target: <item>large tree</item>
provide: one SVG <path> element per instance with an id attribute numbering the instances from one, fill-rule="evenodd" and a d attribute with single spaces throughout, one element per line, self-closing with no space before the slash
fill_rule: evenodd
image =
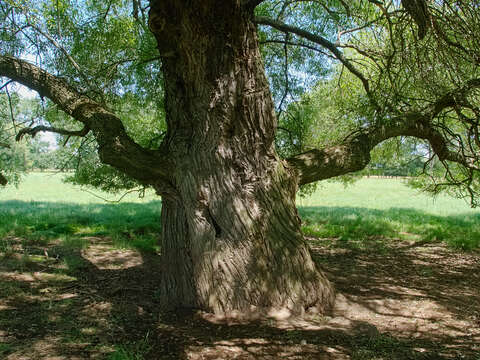
<path id="1" fill-rule="evenodd" d="M 312 259 L 301 230 L 294 199 L 299 186 L 361 170 L 370 162 L 370 151 L 389 138 L 404 137 L 420 138 L 445 166 L 444 184 L 455 184 L 474 198 L 478 176 L 478 103 L 480 46 L 476 32 L 480 27 L 478 8 L 473 2 L 407 0 L 401 1 L 376 0 L 354 1 L 169 0 L 133 1 L 78 2 L 68 1 L 44 2 L 1 0 L 1 15 L 3 19 L 0 76 L 33 89 L 69 116 L 46 124 L 33 124 L 18 131 L 17 139 L 43 131 L 59 133 L 67 142 L 73 137 L 94 139 L 99 160 L 127 178 L 154 189 L 162 198 L 161 254 L 165 268 L 159 276 L 159 290 L 166 305 L 198 308 L 216 312 L 286 309 L 297 314 L 307 311 L 326 311 L 334 301 L 334 289 Z M 284 123 L 291 122 L 293 103 L 302 91 L 316 81 L 336 83 L 351 101 L 335 109 L 339 117 L 318 129 L 335 132 L 335 137 L 321 137 L 320 148 L 302 148 Z M 343 125 L 348 117 L 347 133 L 341 136 L 334 129 Z M 22 59 L 34 53 L 38 57 L 36 63 Z M 157 51 L 147 45 L 155 38 Z M 148 108 L 159 116 L 149 117 Z"/>

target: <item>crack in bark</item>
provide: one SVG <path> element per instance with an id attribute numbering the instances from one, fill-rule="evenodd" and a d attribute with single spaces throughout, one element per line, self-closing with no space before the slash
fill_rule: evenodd
<path id="1" fill-rule="evenodd" d="M 221 228 L 215 219 L 209 207 L 207 205 L 207 211 L 208 217 L 209 217 L 207 221 L 212 225 L 215 230 L 215 236 L 216 238 L 220 238 L 222 235 L 222 230 Z"/>

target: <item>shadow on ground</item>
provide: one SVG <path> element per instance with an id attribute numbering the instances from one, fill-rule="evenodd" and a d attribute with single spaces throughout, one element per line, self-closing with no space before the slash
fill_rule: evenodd
<path id="1" fill-rule="evenodd" d="M 407 240 L 415 242 L 443 242 L 452 247 L 463 250 L 474 250 L 480 248 L 480 213 L 459 214 L 454 216 L 443 216 L 430 214 L 420 210 L 408 208 L 392 208 L 385 210 L 349 207 L 300 207 L 299 211 L 303 221 L 303 229 L 305 234 L 321 238 L 335 238 L 344 242 L 335 244 L 344 247 L 349 245 L 371 249 L 374 245 L 380 251 L 385 239 Z"/>
<path id="2" fill-rule="evenodd" d="M 186 312 L 164 313 L 160 311 L 156 280 L 163 267 L 155 253 L 114 247 L 107 236 L 83 236 L 82 242 L 65 244 L 52 238 L 48 244 L 38 244 L 25 237 L 9 236 L 9 253 L 0 251 L 0 358 L 13 359 L 276 359 L 284 357 L 290 359 L 480 359 L 480 254 L 453 251 L 438 243 L 400 241 L 386 244 L 382 252 L 360 249 L 338 239 L 310 239 L 315 258 L 334 283 L 339 293 L 334 312 L 329 316 L 279 322 L 270 320 L 247 324 L 207 320 L 200 315 Z"/>

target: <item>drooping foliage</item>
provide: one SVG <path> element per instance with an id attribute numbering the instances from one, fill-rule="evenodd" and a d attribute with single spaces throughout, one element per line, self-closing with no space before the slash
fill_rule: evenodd
<path id="1" fill-rule="evenodd" d="M 478 155 L 479 97 L 478 86 L 480 45 L 475 34 L 480 28 L 480 11 L 474 3 L 448 1 L 427 3 L 427 20 L 421 33 L 413 15 L 406 12 L 398 2 L 382 1 L 356 1 L 294 2 L 264 3 L 260 14 L 277 20 L 277 24 L 262 20 L 262 24 L 273 25 L 275 30 L 269 28 L 263 33 L 267 59 L 283 52 L 284 69 L 277 67 L 275 74 L 283 73 L 287 80 L 322 73 L 309 71 L 310 63 L 290 49 L 300 47 L 309 59 L 323 59 L 323 66 L 330 70 L 314 80 L 316 86 L 300 96 L 283 81 L 283 90 L 293 102 L 288 102 L 280 118 L 279 142 L 288 155 L 334 143 L 339 143 L 368 127 L 389 127 L 399 116 L 424 114 L 429 108 L 428 120 L 447 140 L 448 148 L 463 155 L 468 166 L 451 162 L 438 156 L 427 139 L 402 137 L 386 141 L 372 151 L 372 160 L 367 171 L 373 172 L 377 169 L 402 168 L 410 175 L 423 175 L 416 182 L 417 186 L 434 193 L 445 190 L 457 196 L 465 197 L 475 206 L 478 187 Z M 326 48 L 316 48 L 321 40 L 342 51 L 343 59 L 330 60 L 330 66 L 325 66 L 329 61 L 323 54 Z M 323 38 L 305 41 L 304 29 Z M 358 74 L 349 71 L 349 64 L 354 66 Z M 300 19 L 308 19 L 305 24 Z"/>
<path id="2" fill-rule="evenodd" d="M 480 13 L 475 2 L 441 1 L 377 1 L 359 0 L 348 2 L 340 0 L 310 1 L 271 0 L 260 2 L 256 9 L 259 39 L 279 121 L 276 142 L 279 154 L 286 158 L 312 149 L 342 143 L 370 129 L 391 128 L 402 118 L 417 117 L 428 124 L 444 141 L 442 147 L 426 137 L 407 132 L 383 143 L 372 151 L 370 169 L 412 166 L 424 174 L 420 182 L 423 188 L 436 192 L 449 189 L 459 196 L 467 196 L 475 206 L 478 191 L 479 113 L 479 81 L 480 41 L 477 35 L 480 29 Z M 119 114 L 129 135 L 144 148 L 157 149 L 163 139 L 166 127 L 161 66 L 155 40 L 148 29 L 148 2 L 139 0 L 82 1 L 78 0 L 37 1 L 26 0 L 1 0 L 0 5 L 0 54 L 25 58 L 62 77 L 81 91 Z M 90 134 L 81 138 L 58 134 L 58 141 L 75 160 L 76 173 L 70 178 L 74 182 L 93 185 L 111 191 L 138 186 L 137 182 L 99 161 L 95 139 Z M 42 111 L 37 122 L 58 128 L 77 130 L 79 126 L 48 100 L 37 99 Z M 17 174 L 22 168 L 15 159 L 12 148 L 20 145 L 4 147 L 2 170 L 4 174 Z M 19 111 L 13 121 L 18 128 L 32 124 L 23 122 Z M 461 155 L 457 162 L 445 154 L 447 150 Z M 2 91 L 12 88 L 4 80 Z M 2 124 L 12 123 L 10 114 Z M 9 133 L 4 126 L 1 134 Z"/>
<path id="3" fill-rule="evenodd" d="M 59 74 L 90 97 L 106 105 L 121 115 L 126 130 L 140 145 L 150 148 L 158 146 L 164 133 L 165 123 L 162 99 L 163 95 L 161 73 L 154 39 L 147 27 L 147 8 L 145 3 L 126 1 L 0 1 L 0 17 L 4 20 L 0 35 L 2 40 L 0 47 L 2 54 L 23 57 L 38 63 L 44 68 Z M 59 135 L 58 144 L 65 147 L 65 153 L 71 153 L 65 159 L 76 158 L 73 162 L 77 172 L 69 179 L 76 183 L 97 186 L 110 191 L 137 186 L 136 182 L 109 166 L 101 163 L 96 152 L 97 145 L 91 136 L 80 139 Z M 79 127 L 49 100 L 42 99 L 42 121 L 53 127 L 74 129 Z"/>

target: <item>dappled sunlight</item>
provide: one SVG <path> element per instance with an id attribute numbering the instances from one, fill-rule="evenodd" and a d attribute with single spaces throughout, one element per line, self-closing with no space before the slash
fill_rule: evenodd
<path id="1" fill-rule="evenodd" d="M 112 249 L 112 245 L 100 245 L 93 245 L 82 251 L 82 256 L 93 264 L 99 269 L 105 269 L 116 270 L 125 269 L 142 265 L 143 263 L 142 257 L 139 255 L 137 251 L 131 250 Z"/>
<path id="2" fill-rule="evenodd" d="M 210 314 L 162 313 L 158 305 L 157 275 L 161 268 L 157 254 L 115 248 L 111 239 L 103 237 L 89 237 L 85 246 L 74 243 L 55 242 L 48 250 L 48 260 L 30 265 L 42 269 L 20 271 L 21 258 L 12 257 L 9 262 L 0 262 L 0 284 L 13 295 L 0 298 L 0 343 L 11 344 L 6 360 L 49 357 L 61 359 L 107 358 L 120 342 L 133 352 L 141 350 L 147 359 L 164 355 L 174 358 L 201 359 L 280 359 L 370 359 L 374 356 L 392 359 L 455 357 L 460 354 L 467 355 L 480 350 L 480 281 L 479 256 L 474 253 L 458 253 L 437 244 L 412 245 L 405 242 L 392 243 L 385 253 L 334 246 L 320 246 L 321 240 L 312 239 L 314 254 L 338 290 L 335 311 L 329 315 L 309 314 L 302 318 L 276 316 L 272 313 L 256 320 L 220 317 Z M 71 267 L 66 266 L 63 257 L 72 257 Z M 31 243 L 29 252 L 38 252 Z"/>
<path id="3" fill-rule="evenodd" d="M 153 326 L 152 312 L 155 286 L 155 280 L 148 271 L 156 271 L 150 262 L 156 258 L 155 254 L 141 254 L 136 250 L 116 248 L 111 239 L 103 237 L 82 237 L 53 238 L 48 242 L 40 242 L 28 237 L 10 238 L 0 250 L 0 358 L 11 360 L 41 358 L 62 359 L 105 358 L 115 351 L 119 336 L 136 336 L 128 328 L 141 328 Z M 149 259 L 149 265 L 144 263 L 144 257 Z M 147 286 L 149 290 L 142 288 L 139 284 Z M 130 300 L 125 302 L 127 296 Z"/>
<path id="4" fill-rule="evenodd" d="M 221 354 L 222 359 L 234 359 L 238 358 L 245 359 L 255 359 L 259 356 L 264 359 L 278 359 L 282 358 L 291 359 L 335 359 L 339 360 L 344 359 L 348 359 L 347 352 L 342 351 L 333 347 L 323 346 L 320 352 L 318 346 L 305 343 L 295 344 L 295 342 L 273 341 L 261 338 L 245 339 L 240 338 L 227 341 L 219 341 L 207 347 L 201 346 L 191 346 L 185 350 L 189 360 L 218 359 L 218 354 Z"/>
<path id="5" fill-rule="evenodd" d="M 346 297 L 339 293 L 337 300 L 335 311 L 335 317 L 340 317 L 345 319 L 348 323 L 352 323 L 356 321 L 362 321 L 367 322 L 381 332 L 388 332 L 407 337 L 427 337 L 434 340 L 436 333 L 440 337 L 447 336 L 454 337 L 467 335 L 472 336 L 472 340 L 476 339 L 480 340 L 480 329 L 475 329 L 475 324 L 471 322 L 457 319 L 451 312 L 434 301 L 430 300 L 378 299 L 364 299 L 360 297 L 352 296 Z M 472 332 L 468 333 L 466 329 L 474 329 Z"/>
<path id="6" fill-rule="evenodd" d="M 83 354 L 85 354 L 89 344 L 80 342 L 65 342 L 65 339 L 60 336 L 48 336 L 40 340 L 34 341 L 30 345 L 7 356 L 5 360 L 25 360 L 29 359 L 68 360 L 79 360 L 85 358 Z M 98 348 L 95 358 L 100 359 L 104 359 L 108 354 L 112 352 L 113 348 Z"/>
<path id="7" fill-rule="evenodd" d="M 310 314 L 302 318 L 286 317 L 281 311 L 253 319 L 221 318 L 208 314 L 163 313 L 157 279 L 163 267 L 153 245 L 159 231 L 156 205 L 148 209 L 130 203 L 122 207 L 122 215 L 116 215 L 119 207 L 98 204 L 94 206 L 46 203 L 44 207 L 31 208 L 27 203 L 17 202 L 6 206 L 13 213 L 4 218 L 4 229 L 11 235 L 3 237 L 0 252 L 0 345 L 0 357 L 10 360 L 49 357 L 61 359 L 106 358 L 121 347 L 130 354 L 141 353 L 147 359 L 164 356 L 193 359 L 279 359 L 371 359 L 375 357 L 387 359 L 452 358 L 471 355 L 480 350 L 480 257 L 478 252 L 462 252 L 445 246 L 441 241 L 457 231 L 458 237 L 475 233 L 478 226 L 477 216 L 468 214 L 451 218 L 430 215 L 411 209 L 378 210 L 347 208 L 304 208 L 300 210 L 306 227 L 312 229 L 309 239 L 314 257 L 336 287 L 338 294 L 334 312 L 328 315 Z M 25 216 L 31 211 L 38 211 L 35 222 Z M 340 235 L 330 236 L 340 228 Z M 133 215 L 141 222 L 132 221 Z M 268 263 L 261 265 L 271 270 Z"/>
<path id="8" fill-rule="evenodd" d="M 332 322 L 339 321 L 349 328 L 354 322 L 364 322 L 374 327 L 376 332 L 421 342 L 428 341 L 444 348 L 438 352 L 458 354 L 468 351 L 480 351 L 480 259 L 478 254 L 457 252 L 451 250 L 444 245 L 423 243 L 413 246 L 400 242 L 387 243 L 385 254 L 379 254 L 372 249 L 366 250 L 350 249 L 347 257 L 344 248 L 314 246 L 314 251 L 335 283 L 338 292 Z"/>

